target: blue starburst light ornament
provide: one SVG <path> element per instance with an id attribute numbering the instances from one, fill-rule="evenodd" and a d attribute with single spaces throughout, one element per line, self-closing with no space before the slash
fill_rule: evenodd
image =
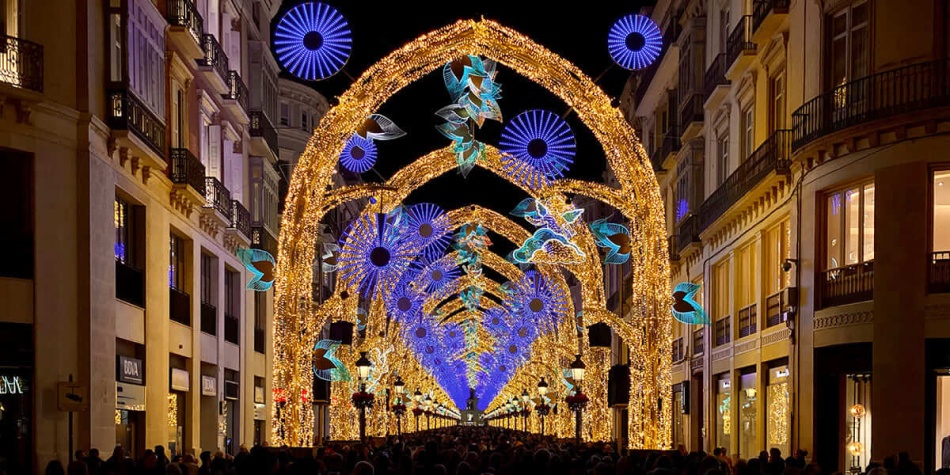
<path id="1" fill-rule="evenodd" d="M 413 262 L 413 266 L 419 274 L 420 282 L 425 293 L 435 296 L 439 296 L 449 285 L 453 281 L 460 276 L 461 272 L 458 266 L 450 259 L 429 260 L 426 256 Z"/>
<path id="2" fill-rule="evenodd" d="M 451 241 L 449 218 L 439 206 L 429 203 L 419 203 L 408 208 L 406 219 L 407 237 L 416 241 L 419 247 L 423 248 L 423 255 L 430 259 L 436 259 L 443 254 Z"/>
<path id="3" fill-rule="evenodd" d="M 556 326 L 567 312 L 567 297 L 560 287 L 554 285 L 538 272 L 530 269 L 517 283 L 510 304 L 513 313 L 521 317 L 525 322 L 530 322 L 542 331 L 547 331 L 556 327 Z M 524 338 L 533 337 L 538 335 L 525 335 Z M 515 327 L 515 335 L 519 329 Z"/>
<path id="4" fill-rule="evenodd" d="M 364 138 L 355 133 L 347 142 L 340 156 L 340 164 L 346 169 L 355 173 L 362 173 L 368 171 L 375 165 L 377 156 L 377 149 L 375 144 L 372 140 Z"/>
<path id="5" fill-rule="evenodd" d="M 562 177 L 572 164 L 576 149 L 575 137 L 569 125 L 557 115 L 549 111 L 537 109 L 523 112 L 506 124 L 499 143 L 502 154 L 501 160 L 506 170 L 512 173 L 517 180 L 531 187 L 541 186 L 548 180 L 553 180 Z"/>
<path id="6" fill-rule="evenodd" d="M 389 316 L 394 320 L 398 322 L 407 322 L 418 317 L 423 305 L 424 296 L 409 284 L 408 279 L 402 279 L 389 293 L 386 305 Z"/>
<path id="7" fill-rule="evenodd" d="M 625 69 L 634 70 L 644 69 L 655 61 L 659 55 L 662 45 L 662 34 L 658 25 L 647 16 L 631 14 L 623 17 L 613 24 L 608 34 L 608 49 L 613 61 Z"/>
<path id="8" fill-rule="evenodd" d="M 341 249 L 339 259 L 340 276 L 348 286 L 356 284 L 363 297 L 370 298 L 374 296 L 378 285 L 386 289 L 392 289 L 396 283 L 407 269 L 418 250 L 411 240 L 402 238 L 402 230 L 398 219 L 392 215 L 378 214 L 368 214 L 353 222 L 341 238 Z"/>
<path id="9" fill-rule="evenodd" d="M 274 32 L 274 50 L 279 61 L 287 71 L 299 78 L 310 81 L 322 80 L 334 75 L 343 68 L 351 53 L 352 41 L 351 31 L 347 21 L 335 8 L 320 2 L 311 2 L 301 4 L 288 10 L 279 21 Z"/>

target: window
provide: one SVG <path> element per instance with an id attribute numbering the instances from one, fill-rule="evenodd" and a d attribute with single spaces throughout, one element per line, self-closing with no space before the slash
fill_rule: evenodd
<path id="1" fill-rule="evenodd" d="M 301 129 L 306 131 L 308 130 L 309 122 L 309 114 L 306 110 L 302 110 L 301 113 L 301 121 L 300 125 Z"/>
<path id="2" fill-rule="evenodd" d="M 117 196 L 114 202 L 114 222 L 115 232 L 114 255 L 115 259 L 120 262 L 125 264 L 132 260 L 132 225 L 131 218 L 132 208 L 130 204 L 121 198 Z"/>
<path id="3" fill-rule="evenodd" d="M 122 29 L 121 14 L 117 13 L 110 13 L 109 18 L 110 70 L 110 80 L 114 82 L 120 82 L 123 78 L 123 47 L 124 39 L 122 35 Z"/>
<path id="4" fill-rule="evenodd" d="M 754 150 L 754 114 L 752 104 L 749 104 L 745 110 L 744 109 L 741 116 L 742 122 L 742 128 L 741 145 L 742 147 L 740 160 L 748 159 L 752 154 Z"/>
<path id="5" fill-rule="evenodd" d="M 719 31 L 719 49 L 720 53 L 725 53 L 727 50 L 728 38 L 729 34 L 730 12 L 728 6 L 719 12 L 719 22 L 720 26 Z"/>
<path id="6" fill-rule="evenodd" d="M 175 234 L 171 234 L 169 244 L 170 260 L 168 273 L 169 281 L 169 286 L 174 289 L 181 291 L 185 289 L 184 275 L 185 269 L 184 240 Z"/>
<path id="7" fill-rule="evenodd" d="M 227 268 L 225 271 L 225 306 L 224 331 L 225 341 L 236 344 L 238 344 L 240 331 L 239 327 L 240 317 L 240 298 L 241 294 L 240 273 Z"/>
<path id="8" fill-rule="evenodd" d="M 770 297 L 790 285 L 791 274 L 782 270 L 781 266 L 790 256 L 790 221 L 786 219 L 780 223 L 766 230 L 763 241 L 763 256 L 764 262 L 763 271 L 765 276 L 764 285 L 764 294 Z"/>
<path id="9" fill-rule="evenodd" d="M 757 333 L 757 289 L 758 279 L 755 246 L 751 244 L 737 250 L 735 254 L 736 280 L 735 304 L 739 338 Z"/>
<path id="10" fill-rule="evenodd" d="M 687 216 L 690 210 L 689 195 L 689 172 L 682 174 L 678 179 L 675 191 L 675 222 L 678 222 Z"/>
<path id="11" fill-rule="evenodd" d="M 290 107 L 288 103 L 282 101 L 280 104 L 280 126 L 290 126 Z"/>
<path id="12" fill-rule="evenodd" d="M 254 350 L 259 353 L 265 353 L 265 332 L 267 312 L 267 294 L 264 292 L 256 292 L 254 295 L 255 299 L 254 318 Z"/>
<path id="13" fill-rule="evenodd" d="M 215 301 L 213 293 L 213 278 L 214 260 L 213 256 L 205 253 L 201 253 L 200 261 L 201 269 L 201 299 L 202 303 L 208 303 L 213 304 Z"/>
<path id="14" fill-rule="evenodd" d="M 718 151 L 717 175 L 716 180 L 716 187 L 720 186 L 725 182 L 729 175 L 729 142 L 728 133 L 719 139 L 717 147 Z"/>
<path id="15" fill-rule="evenodd" d="M 740 375 L 740 385 L 738 397 L 739 407 L 739 428 L 738 432 L 739 440 L 739 457 L 743 459 L 750 459 L 756 456 L 758 453 L 756 442 L 756 429 L 758 424 L 756 408 L 757 393 L 756 380 L 757 375 L 754 371 L 754 368 L 750 368 Z"/>
<path id="16" fill-rule="evenodd" d="M 825 269 L 833 269 L 871 261 L 874 257 L 874 183 L 870 182 L 857 185 L 829 194 L 826 198 L 826 212 Z"/>
<path id="17" fill-rule="evenodd" d="M 771 111 L 770 124 L 772 132 L 773 131 L 786 129 L 786 101 L 785 92 L 786 88 L 785 81 L 785 72 L 781 71 L 770 79 L 770 98 L 771 96 L 770 107 Z"/>
<path id="18" fill-rule="evenodd" d="M 950 170 L 942 170 L 934 173 L 933 182 L 933 226 L 932 251 L 936 252 L 943 251 L 950 251 Z"/>
<path id="19" fill-rule="evenodd" d="M 833 88 L 868 75 L 869 69 L 869 9 L 867 1 L 851 5 L 832 15 L 828 22 L 830 26 L 829 65 L 828 70 L 829 87 Z"/>
<path id="20" fill-rule="evenodd" d="M 730 277 L 730 268 L 729 261 L 725 260 L 713 268 L 713 299 L 711 303 L 712 311 L 712 319 L 714 322 L 714 337 L 715 347 L 731 342 L 730 305 L 732 287 Z"/>

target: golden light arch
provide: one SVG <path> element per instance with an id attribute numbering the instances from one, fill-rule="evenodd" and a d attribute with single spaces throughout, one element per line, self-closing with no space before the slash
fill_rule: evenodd
<path id="1" fill-rule="evenodd" d="M 344 144 L 358 124 L 400 90 L 454 58 L 467 54 L 487 56 L 534 81 L 565 101 L 602 144 L 607 164 L 620 185 L 615 191 L 603 186 L 582 189 L 569 179 L 540 192 L 543 196 L 565 192 L 597 195 L 636 224 L 634 240 L 639 245 L 631 252 L 634 304 L 627 315 L 618 316 L 603 309 L 603 296 L 584 291 L 584 324 L 604 322 L 612 326 L 631 347 L 631 391 L 629 401 L 629 442 L 633 448 L 665 448 L 670 446 L 670 357 L 671 337 L 669 272 L 663 204 L 648 158 L 619 110 L 611 106 L 610 98 L 578 68 L 514 30 L 489 20 L 462 20 L 419 37 L 379 61 L 362 74 L 320 122 L 299 161 L 291 181 L 280 231 L 275 301 L 273 388 L 286 396 L 286 403 L 274 411 L 272 438 L 279 444 L 302 446 L 311 444 L 312 416 L 310 405 L 297 396 L 307 393 L 312 383 L 311 348 L 320 323 L 337 312 L 354 306 L 337 295 L 315 308 L 310 299 L 312 267 L 319 224 L 328 203 L 326 191 Z"/>

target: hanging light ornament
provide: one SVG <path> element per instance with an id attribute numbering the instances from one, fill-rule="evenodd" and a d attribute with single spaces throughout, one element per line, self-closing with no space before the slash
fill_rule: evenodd
<path id="1" fill-rule="evenodd" d="M 538 188 L 547 184 L 547 180 L 552 180 L 562 177 L 572 164 L 576 148 L 575 136 L 567 122 L 552 112 L 545 110 L 536 109 L 523 112 L 506 124 L 503 130 L 499 144 L 502 152 L 501 159 L 503 167 L 515 180 L 531 188 Z"/>
<path id="2" fill-rule="evenodd" d="M 342 69 L 350 56 L 352 44 L 352 35 L 347 21 L 335 8 L 319 2 L 311 2 L 298 5 L 290 9 L 282 16 L 275 29 L 273 43 L 277 59 L 287 71 L 298 78 L 310 81 L 322 80 L 332 76 Z"/>
<path id="3" fill-rule="evenodd" d="M 442 293 L 449 285 L 454 280 L 459 277 L 461 273 L 459 267 L 451 260 L 442 258 L 435 260 L 430 260 L 426 255 L 413 262 L 414 269 L 419 275 L 418 280 L 424 292 L 435 298 L 443 297 Z"/>
<path id="4" fill-rule="evenodd" d="M 353 222 L 341 238 L 340 267 L 340 277 L 347 286 L 356 285 L 363 296 L 369 299 L 375 295 L 378 283 L 384 289 L 392 289 L 401 276 L 408 268 L 415 254 L 418 250 L 411 240 L 402 238 L 401 221 L 396 216 L 377 213 L 366 215 Z"/>
<path id="5" fill-rule="evenodd" d="M 430 260 L 435 260 L 442 256 L 451 241 L 449 218 L 439 206 L 429 203 L 419 203 L 408 208 L 406 215 L 407 221 L 407 237 L 416 241 L 419 247 L 423 249 L 422 254 Z"/>
<path id="6" fill-rule="evenodd" d="M 658 25 L 647 16 L 630 14 L 621 18 L 610 28 L 608 35 L 608 50 L 613 60 L 621 67 L 631 70 L 638 70 L 646 68 L 658 58 L 662 45 L 662 34 Z"/>
<path id="7" fill-rule="evenodd" d="M 340 162 L 343 167 L 350 171 L 357 173 L 362 173 L 369 170 L 375 165 L 377 156 L 377 149 L 375 143 L 371 140 L 354 134 L 347 142 L 340 156 Z"/>

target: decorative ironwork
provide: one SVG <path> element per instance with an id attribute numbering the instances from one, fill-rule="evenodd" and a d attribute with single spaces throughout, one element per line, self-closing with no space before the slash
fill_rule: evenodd
<path id="1" fill-rule="evenodd" d="M 120 130 L 128 130 L 132 132 L 159 156 L 165 156 L 166 142 L 166 130 L 163 121 L 153 114 L 132 94 L 125 90 L 113 90 L 108 93 L 109 108 L 107 121 L 110 128 Z"/>
<path id="2" fill-rule="evenodd" d="M 931 257 L 929 277 L 929 284 L 928 289 L 930 293 L 950 293 L 950 251 L 932 252 Z"/>
<path id="3" fill-rule="evenodd" d="M 729 35 L 727 41 L 727 68 L 732 66 L 742 53 L 747 52 L 756 52 L 756 46 L 752 38 L 753 32 L 751 15 L 745 15 L 740 18 L 732 32 Z"/>
<path id="4" fill-rule="evenodd" d="M 238 200 L 231 199 L 231 219 L 230 228 L 236 229 L 249 239 L 251 238 L 250 213 L 244 205 Z"/>
<path id="5" fill-rule="evenodd" d="M 718 347 L 731 342 L 731 316 L 726 316 L 721 318 L 714 323 L 714 334 L 715 346 Z"/>
<path id="6" fill-rule="evenodd" d="M 704 92 L 705 98 L 707 101 L 717 87 L 721 85 L 729 86 L 730 82 L 726 77 L 726 72 L 729 65 L 726 61 L 726 53 L 719 53 L 714 59 L 704 74 Z"/>
<path id="7" fill-rule="evenodd" d="M 203 20 L 194 3 L 190 0 L 169 0 L 168 9 L 168 21 L 170 25 L 184 27 L 198 44 L 202 44 L 202 38 L 204 29 Z"/>
<path id="8" fill-rule="evenodd" d="M 225 341 L 235 344 L 239 344 L 239 320 L 236 316 L 226 313 L 224 314 L 224 335 Z"/>
<path id="9" fill-rule="evenodd" d="M 225 99 L 238 101 L 237 102 L 245 112 L 248 112 L 248 106 L 249 94 L 248 89 L 237 71 L 233 70 L 227 72 L 227 81 L 229 88 L 228 92 L 221 95 Z"/>
<path id="10" fill-rule="evenodd" d="M 26 40 L 6 35 L 3 35 L 3 48 L 0 52 L 0 82 L 14 86 L 39 92 L 43 92 L 44 83 L 44 47 L 39 44 Z"/>
<path id="11" fill-rule="evenodd" d="M 178 148 L 172 148 L 170 153 L 172 164 L 170 177 L 172 182 L 176 184 L 183 184 L 191 186 L 198 193 L 203 196 L 205 195 L 205 167 L 188 149 Z"/>
<path id="12" fill-rule="evenodd" d="M 197 60 L 198 65 L 213 68 L 222 80 L 227 84 L 229 77 L 229 60 L 215 36 L 211 34 L 204 34 L 202 38 L 202 48 L 204 52 L 204 58 Z"/>
<path id="13" fill-rule="evenodd" d="M 695 214 L 691 214 L 683 220 L 679 226 L 677 235 L 676 236 L 676 248 L 678 253 L 682 253 L 690 244 L 700 242 L 699 235 L 700 231 L 699 224 L 699 217 Z"/>
<path id="14" fill-rule="evenodd" d="M 820 273 L 819 288 L 819 308 L 824 308 L 858 302 L 872 300 L 874 287 L 874 271 L 873 260 L 863 263 L 827 270 Z"/>
<path id="15" fill-rule="evenodd" d="M 741 164 L 705 201 L 700 208 L 700 231 L 704 230 L 721 216 L 742 197 L 748 193 L 771 173 L 788 174 L 791 161 L 791 132 L 787 130 L 777 130 Z"/>
<path id="16" fill-rule="evenodd" d="M 230 194 L 229 190 L 225 187 L 221 181 L 214 177 L 205 177 L 205 197 L 206 201 L 205 208 L 212 208 L 226 217 L 229 224 L 232 218 L 232 208 Z"/>
<path id="17" fill-rule="evenodd" d="M 790 0 L 754 0 L 753 6 L 752 23 L 752 28 L 753 32 L 758 30 L 761 25 L 768 16 L 773 13 L 778 14 L 787 14 L 789 11 Z"/>
<path id="18" fill-rule="evenodd" d="M 834 132 L 860 124 L 897 115 L 950 105 L 950 60 L 945 59 L 915 64 L 879 73 L 840 85 L 814 98 L 803 105 L 792 114 L 793 136 L 792 149 L 796 150 L 817 139 Z"/>
<path id="19" fill-rule="evenodd" d="M 262 137 L 275 156 L 279 156 L 278 137 L 277 132 L 264 113 L 259 110 L 252 110 L 250 113 L 250 122 L 249 133 L 251 137 Z"/>
<path id="20" fill-rule="evenodd" d="M 739 338 L 740 338 L 755 334 L 757 331 L 757 304 L 753 304 L 738 310 L 739 328 Z"/>

